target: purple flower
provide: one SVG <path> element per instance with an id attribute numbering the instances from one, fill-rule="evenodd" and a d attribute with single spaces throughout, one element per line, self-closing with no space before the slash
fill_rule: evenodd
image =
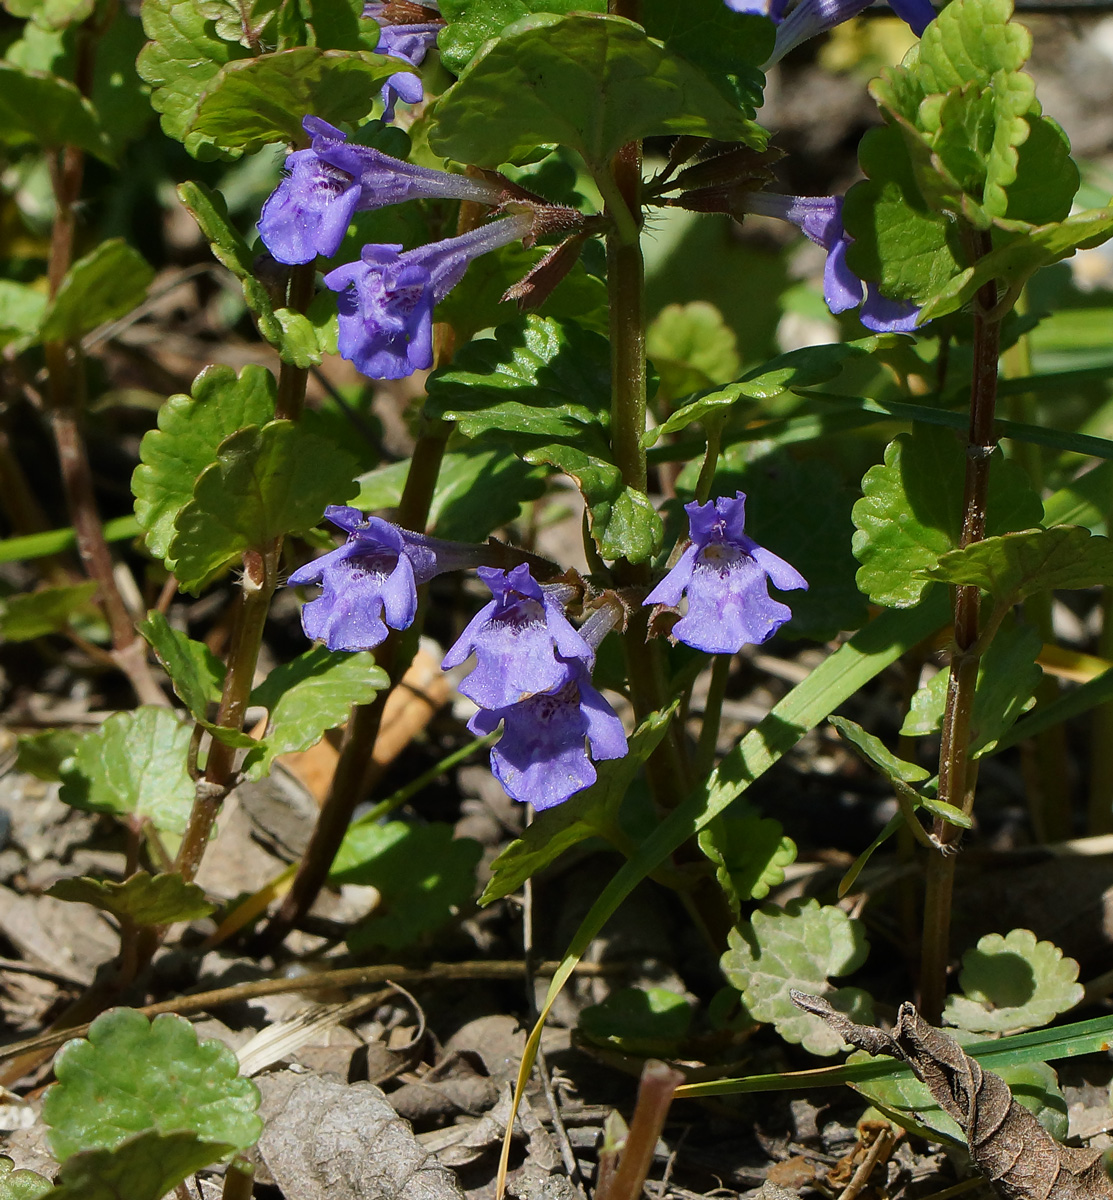
<path id="1" fill-rule="evenodd" d="M 919 307 L 908 301 L 896 301 L 884 297 L 873 283 L 865 283 L 848 267 L 845 251 L 852 240 L 844 231 L 841 215 L 843 201 L 841 197 L 798 197 L 756 191 L 747 193 L 743 203 L 746 211 L 777 218 L 794 224 L 811 240 L 827 252 L 824 274 L 824 297 L 830 311 L 836 314 L 861 305 L 860 320 L 865 327 L 877 332 L 911 332 L 916 329 Z"/>
<path id="2" fill-rule="evenodd" d="M 377 21 L 380 26 L 380 37 L 375 52 L 403 60 L 416 68 L 421 65 L 445 24 L 444 20 L 394 23 L 388 3 L 367 2 L 362 15 Z M 383 121 L 394 121 L 396 103 L 399 99 L 406 103 L 419 103 L 423 97 L 422 81 L 418 75 L 407 72 L 399 72 L 389 77 L 381 92 L 384 105 Z M 407 8 L 434 10 L 438 8 L 436 0 L 427 0 L 420 6 L 408 4 Z"/>
<path id="3" fill-rule="evenodd" d="M 317 117 L 306 116 L 302 126 L 312 139 L 310 148 L 290 153 L 285 162 L 286 175 L 265 203 L 258 224 L 263 243 L 277 261 L 287 264 L 308 263 L 318 255 L 329 257 L 337 252 L 355 212 L 372 210 L 416 198 L 434 197 L 468 200 L 494 205 L 502 198 L 502 190 L 494 183 L 413 165 L 366 146 L 348 143 L 346 134 Z"/>
<path id="4" fill-rule="evenodd" d="M 774 51 L 765 65 L 766 69 L 778 61 L 799 44 L 859 14 L 870 4 L 872 0 L 802 0 L 786 15 L 789 0 L 725 0 L 726 6 L 736 12 L 768 16 L 778 26 Z M 891 9 L 920 36 L 936 15 L 930 0 L 890 0 Z"/>
<path id="5" fill-rule="evenodd" d="M 570 679 L 556 692 L 538 694 L 504 708 L 477 712 L 468 723 L 469 730 L 481 736 L 495 731 L 501 721 L 504 725 L 502 736 L 491 752 L 491 770 L 511 797 L 541 810 L 560 804 L 575 793 L 591 785 L 598 778 L 591 760 L 622 758 L 627 752 L 627 743 L 621 722 L 603 696 L 591 685 L 589 668 L 580 657 L 564 660 Z"/>
<path id="6" fill-rule="evenodd" d="M 458 689 L 484 709 L 502 709 L 525 700 L 537 693 L 552 693 L 563 687 L 571 678 L 570 660 L 593 661 L 594 651 L 569 622 L 554 589 L 543 589 L 533 578 L 527 564 L 520 564 L 509 572 L 480 566 L 476 571 L 495 597 L 478 612 L 446 655 L 441 666 L 447 669 L 461 664 L 474 652 L 477 663 Z"/>
<path id="7" fill-rule="evenodd" d="M 324 284 L 339 294 L 339 352 L 369 378 L 397 380 L 432 365 L 432 317 L 434 308 L 462 278 L 472 259 L 526 236 L 533 228 L 534 217 L 525 214 L 503 218 L 465 234 L 403 252 L 399 245 L 365 245 L 360 261 L 336 268 L 324 277 Z"/>
<path id="8" fill-rule="evenodd" d="M 309 638 L 323 641 L 330 650 L 352 651 L 370 649 L 385 640 L 389 627 L 398 630 L 408 628 L 417 612 L 417 587 L 443 572 L 472 564 L 470 548 L 416 534 L 347 506 L 329 506 L 324 516 L 349 534 L 346 544 L 298 569 L 288 579 L 290 586 L 320 583 L 324 592 L 302 608 L 302 627 Z"/>
<path id="9" fill-rule="evenodd" d="M 689 516 L 691 543 L 674 566 L 643 603 L 676 606 L 687 595 L 687 613 L 671 629 L 675 639 L 708 653 L 736 653 L 743 645 L 765 643 L 791 616 L 791 609 L 768 596 L 768 581 L 781 590 L 807 589 L 808 584 L 794 568 L 744 534 L 745 495 L 739 491 L 735 500 L 725 497 L 702 505 L 695 501 L 684 506 Z"/>

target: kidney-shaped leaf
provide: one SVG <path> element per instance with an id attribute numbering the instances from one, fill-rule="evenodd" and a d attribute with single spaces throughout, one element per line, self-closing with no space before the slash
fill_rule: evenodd
<path id="1" fill-rule="evenodd" d="M 53 1191 L 53 1185 L 49 1180 L 33 1171 L 22 1169 L 15 1169 L 13 1161 L 5 1156 L 0 1156 L 0 1200 L 37 1200 Z"/>

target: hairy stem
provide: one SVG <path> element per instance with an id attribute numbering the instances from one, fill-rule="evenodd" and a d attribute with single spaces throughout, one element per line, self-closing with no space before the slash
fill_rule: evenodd
<path id="1" fill-rule="evenodd" d="M 989 281 L 978 293 L 974 318 L 974 343 L 961 548 L 984 539 L 991 453 L 997 445 L 994 423 L 997 390 L 1001 316 L 996 281 Z M 971 715 L 980 653 L 979 638 L 980 593 L 977 586 L 965 585 L 954 588 L 954 643 L 940 746 L 938 798 L 968 813 L 973 809 L 974 775 L 969 757 Z M 963 830 L 937 817 L 932 834 L 938 850 L 929 857 L 926 880 L 923 942 L 921 958 L 921 1011 L 925 1019 L 936 1024 L 941 1017 L 949 956 L 951 902 L 955 856 Z M 980 258 L 992 248 L 988 234 L 976 233 L 971 260 Z"/>

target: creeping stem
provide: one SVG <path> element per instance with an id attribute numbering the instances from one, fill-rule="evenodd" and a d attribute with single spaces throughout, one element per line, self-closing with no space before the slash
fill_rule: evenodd
<path id="1" fill-rule="evenodd" d="M 991 280 L 978 291 L 974 317 L 973 367 L 965 479 L 961 548 L 985 539 L 990 460 L 997 443 L 994 425 L 1001 323 L 996 282 Z M 954 645 L 941 735 L 938 798 L 968 814 L 972 811 L 976 770 L 969 758 L 971 718 L 979 659 L 983 648 L 979 644 L 979 587 L 965 584 L 954 589 Z M 941 1017 L 949 958 L 951 905 L 956 851 L 963 831 L 940 817 L 935 820 L 932 834 L 938 849 L 929 856 L 927 866 L 921 970 L 921 1012 L 928 1022 L 937 1023 Z M 973 233 L 972 260 L 976 261 L 991 249 L 989 234 Z"/>

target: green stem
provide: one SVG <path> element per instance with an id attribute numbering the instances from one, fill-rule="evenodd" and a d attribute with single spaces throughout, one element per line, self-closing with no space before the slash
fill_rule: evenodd
<path id="1" fill-rule="evenodd" d="M 725 418 L 709 418 L 704 421 L 707 444 L 703 461 L 697 482 L 695 498 L 700 504 L 706 503 L 709 498 L 721 448 L 721 443 Z"/>
<path id="2" fill-rule="evenodd" d="M 707 697 L 704 709 L 702 724 L 693 770 L 695 778 L 701 779 L 707 776 L 713 767 L 721 722 L 722 707 L 733 659 L 731 654 L 714 655 Z"/>
<path id="3" fill-rule="evenodd" d="M 961 542 L 962 548 L 985 538 L 990 459 L 997 442 L 994 424 L 1001 322 L 996 281 L 989 281 L 978 293 L 974 318 L 973 364 Z M 969 754 L 971 718 L 980 652 L 979 639 L 980 592 L 976 585 L 963 585 L 954 589 L 954 643 L 940 746 L 938 798 L 970 814 L 973 805 L 975 770 L 971 769 Z M 929 857 L 925 893 L 924 930 L 921 955 L 920 1008 L 925 1020 L 937 1024 L 941 1018 L 949 959 L 951 901 L 955 856 L 963 830 L 937 817 L 932 834 L 938 850 Z M 973 238 L 971 261 L 975 261 L 991 250 L 989 234 L 977 233 Z"/>

